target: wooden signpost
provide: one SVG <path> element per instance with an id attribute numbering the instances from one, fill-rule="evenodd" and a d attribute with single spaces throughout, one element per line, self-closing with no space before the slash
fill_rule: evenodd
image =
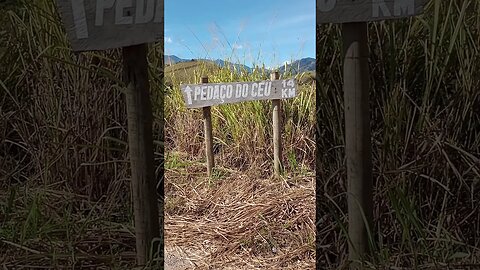
<path id="1" fill-rule="evenodd" d="M 243 82 L 223 83 L 212 83 L 208 84 L 208 77 L 202 77 L 202 84 L 186 84 L 180 86 L 187 108 L 203 108 L 206 146 L 207 166 L 208 175 L 211 176 L 212 171 L 214 164 L 213 151 L 212 147 L 213 143 L 210 106 L 256 100 L 272 100 L 273 105 L 274 163 L 275 174 L 279 175 L 281 171 L 281 112 L 280 103 L 281 99 L 293 98 L 297 95 L 298 87 L 295 79 L 290 79 L 278 80 L 279 76 L 278 72 L 272 73 L 270 81 Z"/>
<path id="2" fill-rule="evenodd" d="M 126 86 L 128 125 L 128 134 L 132 179 L 132 197 L 134 208 L 137 260 L 137 265 L 145 265 L 150 258 L 151 244 L 154 253 L 158 252 L 160 260 L 159 265 L 163 265 L 163 240 L 157 245 L 153 245 L 152 240 L 159 237 L 164 225 L 159 223 L 159 211 L 156 190 L 154 167 L 152 128 L 152 113 L 149 89 L 147 54 L 148 49 L 146 43 L 160 40 L 163 44 L 164 14 L 164 0 L 57 0 L 59 10 L 66 29 L 67 35 L 74 51 L 101 50 L 123 47 L 123 75 Z M 161 207 L 163 207 L 163 202 L 161 197 Z"/>
<path id="3" fill-rule="evenodd" d="M 205 139 L 206 147 L 207 169 L 208 177 L 212 176 L 214 164 L 213 143 L 213 137 L 211 113 L 211 106 L 207 106 L 202 108 L 203 112 L 204 124 Z M 202 77 L 201 82 L 203 84 L 208 84 L 208 77 L 204 76 L 206 77 Z M 191 97 L 187 97 L 187 99 L 190 98 L 191 100 Z M 186 93 L 187 96 L 190 93 Z"/>
<path id="4" fill-rule="evenodd" d="M 423 10 L 426 0 L 317 0 L 317 24 L 326 23 L 343 23 L 342 28 L 344 60 L 344 88 L 346 149 L 348 186 L 349 246 L 349 259 L 351 263 L 351 269 L 362 269 L 360 261 L 364 256 L 370 254 L 369 239 L 372 235 L 373 204 L 372 161 L 369 103 L 369 76 L 368 63 L 369 53 L 368 48 L 367 21 L 401 18 L 420 14 Z"/>

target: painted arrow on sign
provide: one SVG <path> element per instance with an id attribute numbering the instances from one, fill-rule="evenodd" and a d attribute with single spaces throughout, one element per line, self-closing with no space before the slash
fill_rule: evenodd
<path id="1" fill-rule="evenodd" d="M 190 105 L 192 104 L 192 97 L 191 92 L 192 94 L 192 90 L 188 85 L 184 90 L 185 93 L 187 98 L 187 104 Z"/>

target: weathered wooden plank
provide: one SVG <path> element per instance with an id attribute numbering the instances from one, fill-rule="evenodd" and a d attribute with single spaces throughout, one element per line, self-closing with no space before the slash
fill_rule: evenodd
<path id="1" fill-rule="evenodd" d="M 418 15 L 422 13 L 425 5 L 428 0 L 317 0 L 317 24 L 326 23 L 363 22 L 408 17 Z"/>
<path id="2" fill-rule="evenodd" d="M 201 84 L 193 84 L 181 85 L 181 89 L 187 108 L 195 108 L 247 101 L 260 100 L 283 99 L 295 97 L 297 95 L 298 87 L 295 79 L 289 79 L 285 80 L 266 81 L 246 82 L 223 83 Z"/>
<path id="3" fill-rule="evenodd" d="M 71 42 L 74 51 L 102 50 L 129 46 L 152 42 L 163 39 L 164 5 L 164 0 L 57 0 L 58 8 L 62 18 L 68 37 Z"/>

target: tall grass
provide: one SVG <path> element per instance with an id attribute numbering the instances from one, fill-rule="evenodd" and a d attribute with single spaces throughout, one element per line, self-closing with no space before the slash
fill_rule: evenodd
<path id="1" fill-rule="evenodd" d="M 21 1 L 2 12 L 0 30 L 0 191 L 1 203 L 0 226 L 2 263 L 9 269 L 23 265 L 51 265 L 77 267 L 88 265 L 92 267 L 124 268 L 134 264 L 134 235 L 132 231 L 133 220 L 130 197 L 127 140 L 126 110 L 121 79 L 121 55 L 119 49 L 102 52 L 72 53 L 53 0 Z M 154 100 L 155 120 L 154 126 L 155 154 L 157 173 L 163 174 L 160 156 L 163 138 L 163 112 L 161 86 L 162 44 L 151 45 L 149 57 L 152 96 Z M 81 255 L 98 249 L 98 256 Z M 103 236 L 104 241 L 92 240 L 94 236 Z"/>
<path id="2" fill-rule="evenodd" d="M 371 94 L 370 99 L 374 172 L 374 212 L 375 252 L 369 263 L 384 267 L 402 267 L 419 269 L 441 267 L 447 264 L 480 263 L 480 217 L 478 187 L 480 179 L 480 53 L 480 3 L 476 1 L 452 1 L 432 0 L 428 5 L 424 15 L 403 20 L 369 23 L 369 33 Z M 346 180 L 344 143 L 341 38 L 339 25 L 323 25 L 317 28 L 317 197 L 317 211 L 322 229 L 317 237 L 322 251 L 319 255 L 320 263 L 329 268 L 335 268 L 345 264 L 347 259 L 346 230 Z"/>

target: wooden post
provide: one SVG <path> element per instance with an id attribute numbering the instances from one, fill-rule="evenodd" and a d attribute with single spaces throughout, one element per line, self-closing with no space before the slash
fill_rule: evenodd
<path id="1" fill-rule="evenodd" d="M 279 99 L 272 100 L 273 110 L 273 134 L 274 156 L 274 171 L 276 176 L 279 176 L 282 170 L 281 156 L 282 156 L 281 133 L 282 120 L 281 115 L 281 100 Z M 279 80 L 279 75 L 278 71 L 271 74 L 271 80 Z"/>
<path id="2" fill-rule="evenodd" d="M 126 93 L 126 97 L 128 121 L 128 135 L 131 169 L 132 174 L 131 181 L 134 210 L 136 241 L 137 264 L 143 266 L 148 262 L 149 258 L 150 246 L 154 238 L 158 238 L 160 234 L 159 225 L 159 218 L 154 170 L 152 127 L 152 112 L 150 100 L 147 64 L 147 44 L 142 44 L 123 48 L 124 70 L 124 79 L 127 86 Z M 157 252 L 158 248 L 153 247 L 153 253 Z"/>
<path id="3" fill-rule="evenodd" d="M 359 23 L 344 23 L 342 29 L 344 49 L 344 84 L 346 151 L 347 162 L 348 194 L 349 234 L 349 261 L 357 261 L 370 253 L 368 232 L 371 231 L 373 211 L 372 184 L 372 162 L 369 105 L 369 80 L 367 34 L 367 22 Z M 360 269 L 362 265 L 354 262 L 351 265 L 351 269 Z"/>
<path id="4" fill-rule="evenodd" d="M 204 128 L 205 136 L 206 149 L 207 167 L 207 172 L 209 177 L 212 176 L 213 169 L 214 165 L 213 144 L 212 126 L 211 113 L 211 107 L 209 106 L 207 107 L 203 107 Z M 208 78 L 209 77 L 205 76 L 201 78 L 201 83 L 208 83 Z"/>

